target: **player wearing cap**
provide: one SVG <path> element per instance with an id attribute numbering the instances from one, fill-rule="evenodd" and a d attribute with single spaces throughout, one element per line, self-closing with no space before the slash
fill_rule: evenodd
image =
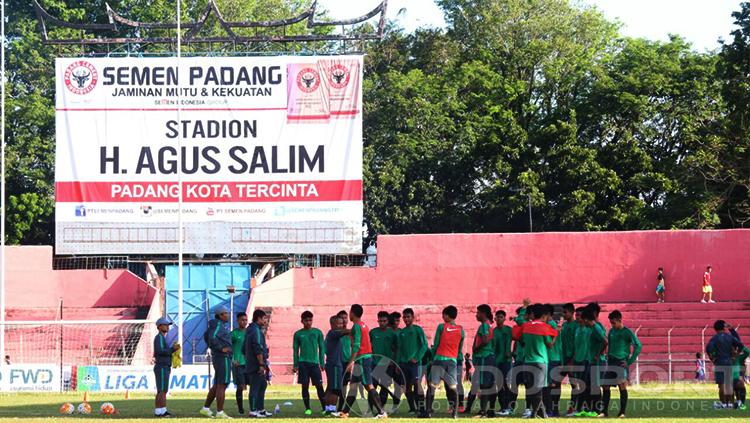
<path id="1" fill-rule="evenodd" d="M 167 411 L 166 402 L 166 396 L 168 392 L 173 352 L 180 350 L 180 345 L 176 342 L 170 347 L 166 339 L 166 335 L 172 322 L 167 318 L 163 317 L 157 320 L 156 324 L 158 332 L 154 339 L 153 349 L 154 353 L 154 370 L 157 392 L 155 399 L 155 406 L 154 413 L 156 417 L 171 417 L 171 414 Z"/>
<path id="2" fill-rule="evenodd" d="M 227 308 L 223 306 L 218 306 L 214 312 L 215 318 L 209 322 L 204 338 L 210 349 L 212 357 L 212 362 L 215 376 L 213 385 L 210 389 L 207 396 L 203 407 L 200 411 L 200 414 L 208 417 L 214 417 L 210 409 L 214 399 L 216 399 L 217 407 L 215 418 L 221 418 L 225 419 L 230 418 L 223 410 L 225 397 L 225 391 L 231 379 L 232 359 L 232 344 L 231 335 L 226 324 L 229 319 L 229 312 Z"/>

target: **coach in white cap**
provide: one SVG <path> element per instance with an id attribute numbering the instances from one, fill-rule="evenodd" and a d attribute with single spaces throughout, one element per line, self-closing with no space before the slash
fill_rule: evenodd
<path id="1" fill-rule="evenodd" d="M 218 306 L 214 311 L 215 318 L 209 322 L 204 338 L 210 349 L 212 357 L 212 361 L 215 374 L 214 383 L 210 389 L 203 407 L 200 411 L 200 414 L 208 417 L 214 417 L 210 408 L 215 397 L 217 406 L 216 418 L 232 418 L 223 411 L 225 398 L 225 391 L 231 380 L 232 358 L 232 349 L 231 334 L 227 327 L 227 323 L 229 319 L 229 310 L 223 306 Z"/>
<path id="2" fill-rule="evenodd" d="M 169 386 L 172 360 L 172 354 L 180 349 L 180 345 L 176 343 L 169 347 L 166 339 L 166 335 L 172 322 L 167 317 L 161 317 L 156 322 L 158 333 L 154 339 L 153 349 L 154 359 L 154 370 L 157 392 L 155 399 L 155 406 L 154 413 L 156 417 L 171 417 L 171 414 L 167 411 L 166 402 L 166 398 Z"/>

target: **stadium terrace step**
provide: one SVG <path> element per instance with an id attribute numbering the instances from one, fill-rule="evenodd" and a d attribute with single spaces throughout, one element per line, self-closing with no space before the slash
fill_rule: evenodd
<path id="1" fill-rule="evenodd" d="M 714 320 L 724 319 L 738 327 L 741 338 L 750 340 L 750 302 L 720 302 L 713 304 L 703 304 L 696 301 L 679 303 L 602 303 L 601 321 L 609 330 L 609 323 L 606 318 L 609 312 L 616 309 L 623 313 L 626 325 L 637 332 L 644 346 L 640 361 L 645 365 L 643 382 L 657 378 L 648 369 L 662 369 L 663 374 L 668 368 L 668 350 L 667 333 L 672 328 L 671 346 L 673 363 L 673 378 L 678 379 L 693 379 L 695 353 L 702 349 L 701 333 L 705 327 L 705 343 L 715 334 L 712 328 Z M 269 328 L 269 346 L 271 350 L 271 361 L 279 363 L 281 368 L 273 370 L 283 372 L 286 368 L 280 363 L 292 362 L 291 344 L 292 334 L 300 328 L 300 314 L 308 309 L 315 313 L 315 326 L 326 332 L 329 327 L 328 318 L 342 309 L 349 310 L 347 305 L 333 307 L 299 306 L 274 308 Z M 416 314 L 415 324 L 422 326 L 431 343 L 435 328 L 441 322 L 443 305 L 412 306 Z M 464 326 L 469 337 L 479 324 L 474 320 L 475 306 L 458 306 L 459 314 L 458 323 Z M 364 321 L 374 328 L 376 321 L 376 315 L 379 310 L 401 311 L 409 305 L 365 305 Z M 492 308 L 505 310 L 511 318 L 519 304 L 495 304 Z M 281 381 L 292 381 L 292 375 L 279 374 Z"/>
<path id="2" fill-rule="evenodd" d="M 93 308 L 63 308 L 63 318 L 66 320 L 121 320 L 136 319 L 139 313 L 139 307 L 97 307 Z M 60 313 L 58 308 L 11 308 L 6 310 L 6 320 L 59 320 Z"/>

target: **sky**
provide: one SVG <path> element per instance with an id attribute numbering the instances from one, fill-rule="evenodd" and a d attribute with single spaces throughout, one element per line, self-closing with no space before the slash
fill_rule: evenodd
<path id="1" fill-rule="evenodd" d="M 680 35 L 693 44 L 694 49 L 698 51 L 712 50 L 718 47 L 717 40 L 721 37 L 729 41 L 733 20 L 731 13 L 739 8 L 740 0 L 575 0 L 582 3 L 596 6 L 610 19 L 618 19 L 623 25 L 621 31 L 625 36 L 642 37 L 654 40 L 667 40 L 670 33 Z M 423 26 L 441 27 L 445 25 L 442 13 L 432 0 L 388 0 L 388 18 L 397 20 L 408 32 Z M 379 4 L 380 0 L 319 0 L 319 4 L 326 7 L 330 11 L 330 15 L 337 18 L 348 18 L 363 15 Z"/>

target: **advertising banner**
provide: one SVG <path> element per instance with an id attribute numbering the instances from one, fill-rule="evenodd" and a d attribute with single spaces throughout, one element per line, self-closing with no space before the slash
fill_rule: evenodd
<path id="1" fill-rule="evenodd" d="M 102 391 L 156 391 L 155 379 L 153 366 L 98 366 L 96 385 Z M 206 392 L 210 389 L 213 379 L 209 372 L 207 365 L 188 365 L 171 370 L 169 390 L 175 392 L 181 391 Z M 229 385 L 233 389 L 235 385 Z"/>
<path id="2" fill-rule="evenodd" d="M 56 60 L 56 254 L 175 253 L 181 237 L 185 253 L 361 253 L 362 199 L 362 56 L 282 56 L 272 57 L 122 58 L 61 58 Z M 185 225 L 178 235 L 179 219 Z"/>
<path id="3" fill-rule="evenodd" d="M 35 392 L 59 392 L 61 389 L 61 381 L 60 366 L 55 364 L 13 364 L 9 365 L 0 366 L 0 391 L 5 392 L 20 392 L 24 391 Z"/>

